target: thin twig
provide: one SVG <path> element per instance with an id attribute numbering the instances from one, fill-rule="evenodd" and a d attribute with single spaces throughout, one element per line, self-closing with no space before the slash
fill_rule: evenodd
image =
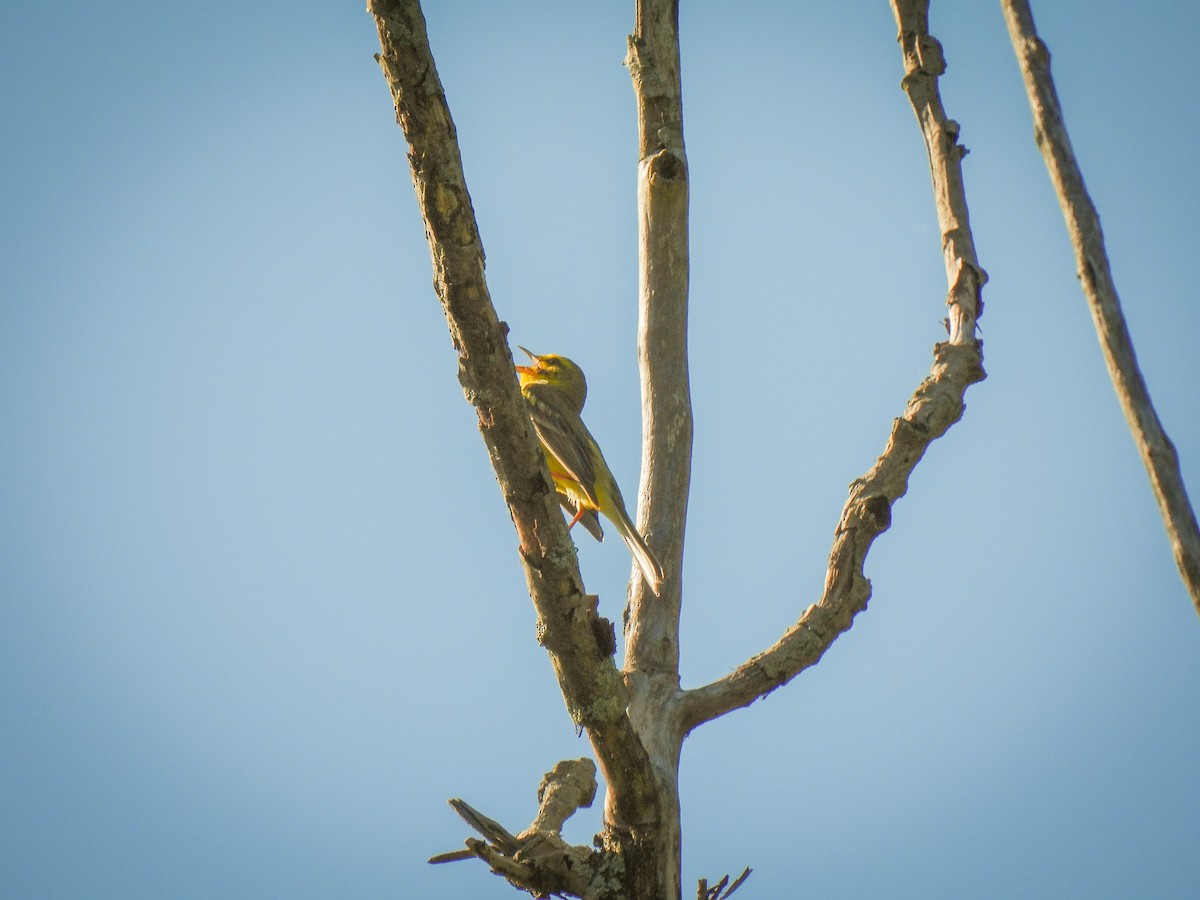
<path id="1" fill-rule="evenodd" d="M 1050 70 L 1050 53 L 1037 33 L 1027 0 L 1001 0 L 1013 46 L 1020 66 L 1034 121 L 1035 137 L 1061 205 L 1076 258 L 1079 274 L 1111 379 L 1138 451 L 1145 465 L 1181 577 L 1200 614 L 1200 530 L 1183 481 L 1176 450 L 1161 425 L 1142 377 L 1111 273 L 1099 217 L 1087 191 L 1070 142 Z"/>
<path id="2" fill-rule="evenodd" d="M 716 885 L 709 887 L 707 879 L 701 878 L 698 883 L 697 900 L 727 900 L 747 879 L 753 870 L 747 867 L 743 872 L 733 883 L 729 885 L 729 876 L 727 873 Z"/>

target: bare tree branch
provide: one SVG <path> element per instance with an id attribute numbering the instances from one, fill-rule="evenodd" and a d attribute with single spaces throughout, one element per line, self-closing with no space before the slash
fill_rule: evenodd
<path id="1" fill-rule="evenodd" d="M 678 681 L 681 568 L 690 478 L 693 429 L 687 363 L 687 313 L 689 262 L 688 227 L 688 172 L 683 133 L 677 0 L 637 0 L 635 29 L 629 40 L 626 60 L 636 95 L 639 130 L 638 199 L 639 218 L 639 355 L 644 425 L 638 522 L 666 569 L 667 577 L 659 598 L 649 594 L 642 579 L 634 577 L 627 631 L 626 673 L 660 674 Z"/>
<path id="2" fill-rule="evenodd" d="M 620 870 L 620 860 L 595 849 L 567 844 L 560 835 L 563 824 L 579 807 L 591 806 L 596 792 L 595 765 L 587 759 L 561 761 L 543 779 L 538 792 L 539 810 L 532 824 L 517 837 L 500 824 L 460 799 L 450 799 L 450 805 L 484 840 L 470 838 L 465 841 L 466 849 L 436 855 L 428 861 L 434 865 L 478 857 L 516 886 L 540 896 L 563 894 L 593 898 L 609 897 L 613 892 L 605 887 L 612 881 L 613 872 Z"/>
<path id="3" fill-rule="evenodd" d="M 538 790 L 539 810 L 531 826 L 521 837 L 525 838 L 535 833 L 560 833 L 565 821 L 580 808 L 590 807 L 594 800 L 597 789 L 595 765 L 589 758 L 561 761 L 544 776 Z"/>
<path id="4" fill-rule="evenodd" d="M 1045 44 L 1038 36 L 1027 0 L 1002 0 L 1002 5 L 1027 92 L 1034 121 L 1035 136 L 1060 202 L 1077 260 L 1078 271 L 1113 385 L 1139 452 L 1146 468 L 1181 576 L 1200 614 L 1200 530 L 1181 474 L 1175 449 L 1160 423 L 1139 368 L 1110 269 L 1100 222 L 1073 152 L 1050 71 L 1050 54 Z"/>
<path id="5" fill-rule="evenodd" d="M 945 116 L 936 82 L 945 67 L 941 46 L 928 32 L 928 0 L 892 0 L 906 70 L 902 84 L 915 111 L 926 144 L 948 278 L 949 340 L 935 345 L 933 370 L 914 393 L 902 417 L 896 420 L 885 450 L 867 474 L 853 483 L 836 532 L 822 596 L 776 644 L 710 685 L 685 692 L 681 700 L 683 725 L 687 730 L 756 700 L 795 677 L 802 670 L 816 663 L 836 638 L 851 627 L 855 615 L 866 607 L 872 589 L 864 571 L 865 558 L 875 538 L 890 526 L 892 505 L 907 491 L 908 478 L 928 447 L 962 416 L 967 386 L 984 378 L 981 343 L 975 339 L 975 324 L 982 308 L 980 292 L 987 277 L 978 264 L 970 230 L 961 171 L 964 148 L 956 142 L 960 126 Z"/>
<path id="6" fill-rule="evenodd" d="M 479 425 L 518 535 L 527 582 L 538 616 L 538 638 L 548 651 L 573 721 L 586 728 L 613 794 L 617 821 L 639 822 L 656 816 L 653 776 L 647 755 L 626 713 L 628 691 L 608 651 L 597 638 L 595 609 L 585 598 L 577 561 L 518 387 L 504 327 L 493 310 L 484 276 L 484 255 L 463 171 L 455 130 L 429 46 L 419 0 L 369 0 L 368 9 L 376 19 L 382 47 L 378 59 L 393 96 L 397 118 L 408 142 L 410 168 L 431 251 L 436 289 L 459 357 L 459 377 L 468 400 L 476 407 Z"/>

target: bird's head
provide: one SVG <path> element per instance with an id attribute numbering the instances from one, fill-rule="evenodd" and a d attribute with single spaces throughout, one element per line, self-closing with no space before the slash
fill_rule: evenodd
<path id="1" fill-rule="evenodd" d="M 555 354 L 539 355 L 534 354 L 523 347 L 518 348 L 531 359 L 531 366 L 515 366 L 522 389 L 532 385 L 544 385 L 561 390 L 572 402 L 577 410 L 582 410 L 587 390 L 585 377 L 581 369 L 569 359 Z"/>

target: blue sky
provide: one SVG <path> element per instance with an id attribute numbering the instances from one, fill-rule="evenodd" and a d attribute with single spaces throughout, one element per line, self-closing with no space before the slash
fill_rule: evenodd
<path id="1" fill-rule="evenodd" d="M 3 100 L 0 245 L 0 506 L 0 894 L 16 897 L 515 897 L 479 863 L 430 868 L 426 856 L 457 847 L 468 831 L 444 803 L 457 795 L 518 831 L 533 816 L 538 779 L 559 759 L 584 755 L 539 646 L 507 515 L 460 387 L 387 90 L 374 62 L 374 25 L 359 4 L 207 4 L 180 10 L 155 3 L 66 4 L 0 8 L 0 96 Z M 868 561 L 872 605 L 815 668 L 781 691 L 692 735 L 683 751 L 685 884 L 753 866 L 749 897 L 1194 897 L 1199 887 L 1200 623 L 1178 579 L 1143 471 L 1107 381 L 997 4 L 934 4 L 932 24 L 950 59 L 942 94 L 968 148 L 965 175 L 979 259 L 990 275 L 982 327 L 989 380 L 971 389 L 965 419 L 928 453 Z M 884 2 L 684 4 L 685 123 L 692 181 L 691 359 L 697 435 L 685 565 L 684 686 L 718 677 L 774 640 L 817 595 L 846 485 L 868 469 L 929 363 L 946 289 L 922 143 L 903 92 L 895 28 Z M 637 483 L 635 117 L 623 55 L 633 4 L 438 4 L 426 10 L 485 243 L 492 296 L 516 343 L 573 357 L 590 374 L 587 420 L 629 496 Z M 1189 267 L 1196 245 L 1200 9 L 1047 2 L 1035 7 L 1144 371 L 1195 498 L 1200 496 L 1200 383 L 1193 346 L 1200 324 Z M 630 562 L 622 545 L 581 537 L 583 576 L 610 618 L 619 619 Z M 585 843 L 599 826 L 599 805 L 571 820 L 567 837 Z"/>

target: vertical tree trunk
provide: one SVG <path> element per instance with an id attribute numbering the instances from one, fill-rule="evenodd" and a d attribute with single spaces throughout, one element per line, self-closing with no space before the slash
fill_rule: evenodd
<path id="1" fill-rule="evenodd" d="M 688 248 L 688 171 L 683 135 L 677 0 L 638 0 L 635 23 L 626 59 L 636 95 L 638 118 L 639 333 L 638 350 L 644 423 L 642 464 L 637 523 L 665 566 L 666 578 L 660 597 L 651 596 L 640 579 L 634 578 L 627 619 L 624 675 L 631 692 L 629 716 L 649 756 L 656 790 L 657 822 L 643 830 L 627 861 L 631 898 L 681 899 L 681 836 L 678 770 L 683 733 L 679 711 L 679 626 L 684 535 L 691 468 L 692 422 L 687 358 Z"/>

